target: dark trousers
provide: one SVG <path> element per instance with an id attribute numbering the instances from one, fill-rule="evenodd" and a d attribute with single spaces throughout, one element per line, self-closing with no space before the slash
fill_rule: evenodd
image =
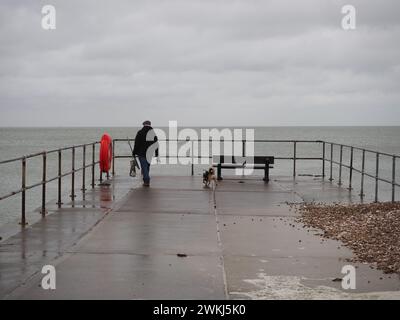
<path id="1" fill-rule="evenodd" d="M 144 184 L 145 183 L 149 183 L 150 181 L 150 174 L 149 176 L 150 170 L 150 164 L 147 160 L 146 157 L 139 156 L 139 161 L 141 166 L 141 170 L 143 177 Z"/>

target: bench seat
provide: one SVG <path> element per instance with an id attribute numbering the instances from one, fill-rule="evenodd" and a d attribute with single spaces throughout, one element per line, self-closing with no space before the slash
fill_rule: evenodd
<path id="1" fill-rule="evenodd" d="M 264 181 L 267 182 L 269 181 L 269 169 L 273 168 L 272 164 L 274 164 L 274 157 L 270 156 L 256 156 L 252 158 L 254 163 L 236 163 L 235 158 L 231 156 L 231 162 L 225 162 L 227 157 L 223 156 L 219 156 L 219 161 L 214 161 L 212 166 L 217 168 L 217 179 L 222 181 L 222 169 L 236 169 L 240 168 L 247 169 L 256 169 L 254 170 L 263 169 L 264 171 Z"/>
<path id="2" fill-rule="evenodd" d="M 242 168 L 246 169 L 250 168 L 257 169 L 264 169 L 265 167 L 265 165 L 261 164 L 248 164 L 246 163 L 245 165 L 241 164 L 227 163 L 223 163 L 225 164 L 221 164 L 221 168 L 230 169 Z M 217 168 L 219 164 L 214 162 L 212 166 L 215 168 Z M 273 166 L 269 164 L 269 168 L 273 168 Z"/>

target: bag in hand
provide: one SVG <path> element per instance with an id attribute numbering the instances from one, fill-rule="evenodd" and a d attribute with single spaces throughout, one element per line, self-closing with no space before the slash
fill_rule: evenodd
<path id="1" fill-rule="evenodd" d="M 129 175 L 132 177 L 136 177 L 137 173 L 136 172 L 136 168 L 140 169 L 139 168 L 138 164 L 135 158 L 130 161 L 130 171 Z"/>

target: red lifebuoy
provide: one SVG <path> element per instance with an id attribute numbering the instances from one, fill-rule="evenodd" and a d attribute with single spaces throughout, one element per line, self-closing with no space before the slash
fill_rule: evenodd
<path id="1" fill-rule="evenodd" d="M 111 169 L 112 157 L 112 140 L 111 136 L 107 133 L 104 133 L 101 139 L 100 146 L 100 157 L 99 155 L 100 168 L 101 172 L 105 172 L 107 173 Z"/>

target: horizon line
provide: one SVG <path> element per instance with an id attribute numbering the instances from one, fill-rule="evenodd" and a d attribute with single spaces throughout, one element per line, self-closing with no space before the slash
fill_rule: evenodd
<path id="1" fill-rule="evenodd" d="M 178 126 L 179 127 L 210 128 L 216 127 L 220 128 L 222 127 L 226 128 L 233 127 L 243 127 L 266 128 L 273 128 L 308 127 L 312 127 L 321 128 L 328 127 L 326 128 L 339 127 L 400 127 L 400 125 L 357 125 L 274 125 L 276 126 L 270 125 L 264 125 L 266 126 L 258 125 L 220 125 L 216 126 L 210 125 L 206 126 L 198 125 L 187 125 L 183 124 Z M 84 126 L 24 126 L 0 126 L 1 129 L 10 129 L 29 128 L 36 129 L 45 128 L 49 128 L 53 129 L 58 128 L 62 129 L 63 128 L 135 128 L 143 126 L 139 123 L 138 125 L 126 126 L 128 125 L 120 126 L 105 125 L 101 126 L 90 126 L 92 125 Z M 153 127 L 168 127 L 168 125 L 160 126 L 152 124 Z"/>

